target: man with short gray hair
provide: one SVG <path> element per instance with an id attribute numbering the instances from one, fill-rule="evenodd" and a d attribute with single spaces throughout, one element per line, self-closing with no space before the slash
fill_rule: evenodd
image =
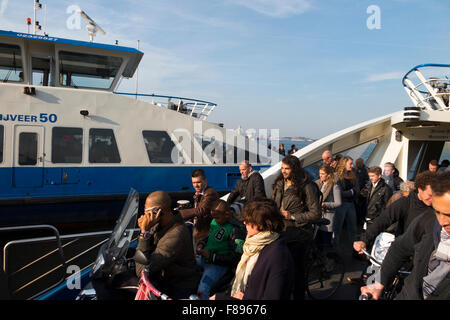
<path id="1" fill-rule="evenodd" d="M 265 198 L 266 196 L 264 184 L 264 180 L 258 171 L 254 171 L 250 162 L 246 160 L 239 164 L 239 168 L 241 175 L 241 177 L 236 184 L 235 188 L 231 192 L 227 200 L 227 204 L 232 204 L 236 200 L 246 203 L 250 202 L 258 198 Z"/>

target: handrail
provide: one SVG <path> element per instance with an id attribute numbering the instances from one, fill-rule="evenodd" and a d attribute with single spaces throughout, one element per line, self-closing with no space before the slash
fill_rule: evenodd
<path id="1" fill-rule="evenodd" d="M 165 108 L 182 113 L 201 120 L 206 120 L 211 113 L 217 106 L 217 104 L 212 102 L 196 99 L 183 97 L 163 95 L 151 94 L 125 93 L 127 92 L 113 92 L 114 94 L 130 96 L 139 97 L 152 97 L 152 103 Z M 153 98 L 167 99 L 167 103 L 160 100 L 155 102 Z M 178 103 L 174 103 L 171 99 L 178 100 Z"/>
<path id="2" fill-rule="evenodd" d="M 442 64 L 428 63 L 426 64 L 421 64 L 414 67 L 406 73 L 404 77 L 402 78 L 402 82 L 404 86 L 406 86 L 405 81 L 409 74 L 416 70 L 420 68 L 427 67 L 450 67 L 450 64 Z"/>
<path id="3" fill-rule="evenodd" d="M 405 90 L 415 106 L 421 109 L 438 110 L 450 110 L 449 100 L 450 90 L 446 88 L 450 86 L 450 79 L 441 79 L 437 77 L 429 77 L 427 80 L 419 69 L 421 68 L 428 67 L 450 68 L 450 64 L 437 64 L 429 63 L 427 64 L 422 64 L 414 67 L 403 76 L 402 83 Z M 409 75 L 414 72 L 420 83 L 416 84 L 409 77 Z M 418 89 L 422 86 L 425 86 L 425 91 Z"/>
<path id="4" fill-rule="evenodd" d="M 54 226 L 50 225 L 32 225 L 30 226 L 24 226 L 8 227 L 4 227 L 0 228 L 0 232 L 5 231 L 16 231 L 29 230 L 50 229 L 55 234 L 56 242 L 57 240 L 58 250 L 62 261 L 62 265 L 65 266 L 66 262 L 62 248 L 61 239 L 59 232 Z M 3 251 L 3 270 L 7 275 L 6 263 L 7 259 L 6 258 L 6 252 L 8 247 L 13 243 L 16 242 L 14 241 L 10 241 L 4 246 Z M 17 241 L 21 241 L 20 240 L 16 240 L 17 243 Z"/>
<path id="5" fill-rule="evenodd" d="M 117 92 L 113 92 L 114 94 L 123 95 L 138 96 L 149 97 L 166 98 L 191 101 L 207 104 L 214 105 L 212 106 L 217 106 L 217 104 L 215 103 L 203 100 L 196 99 L 183 97 L 171 96 L 162 95 L 152 94 L 139 94 L 133 93 Z"/>
<path id="6" fill-rule="evenodd" d="M 20 270 L 27 268 L 34 264 L 38 260 L 55 252 L 58 250 L 60 252 L 62 259 L 62 263 L 50 270 L 32 280 L 15 291 L 15 293 L 19 291 L 45 276 L 61 268 L 65 268 L 66 265 L 86 253 L 96 248 L 109 240 L 105 239 L 93 245 L 72 257 L 68 260 L 65 259 L 62 248 L 61 239 L 69 239 L 78 238 L 76 239 L 99 236 L 108 236 L 113 231 L 102 231 L 83 233 L 60 235 L 58 231 L 54 226 L 48 225 L 35 225 L 33 226 L 6 227 L 0 228 L 0 232 L 5 231 L 15 231 L 35 229 L 51 229 L 55 234 L 54 236 L 40 237 L 36 238 L 12 240 L 5 244 L 3 250 L 3 269 L 6 275 L 8 272 L 8 264 L 7 253 L 10 246 L 17 244 L 29 244 L 52 240 L 56 239 L 58 243 L 58 249 L 49 252 L 40 257 L 36 260 L 21 268 Z M 60 285 L 64 281 L 64 277 L 50 287 L 43 291 L 46 291 L 53 287 Z M 140 231 L 140 229 L 137 228 L 133 229 L 133 233 Z"/>

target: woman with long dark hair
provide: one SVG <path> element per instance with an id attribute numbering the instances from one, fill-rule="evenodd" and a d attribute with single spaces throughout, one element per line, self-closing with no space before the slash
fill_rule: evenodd
<path id="1" fill-rule="evenodd" d="M 284 218 L 284 233 L 296 267 L 295 281 L 294 298 L 300 300 L 304 299 L 305 289 L 305 257 L 308 244 L 312 239 L 312 227 L 311 222 L 321 218 L 320 199 L 320 192 L 312 177 L 301 166 L 299 159 L 291 154 L 283 158 L 281 166 L 281 172 L 273 184 L 273 189 L 272 198 L 276 203 Z"/>

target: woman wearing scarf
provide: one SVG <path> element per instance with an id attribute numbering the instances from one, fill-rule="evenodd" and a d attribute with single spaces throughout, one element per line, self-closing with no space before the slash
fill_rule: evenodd
<path id="1" fill-rule="evenodd" d="M 326 246 L 331 246 L 334 216 L 337 208 L 342 205 L 341 191 L 339 185 L 336 183 L 335 178 L 334 169 L 328 165 L 323 165 L 319 170 L 319 178 L 315 181 L 318 186 L 323 194 L 322 209 L 322 217 L 327 219 L 330 221 L 330 225 L 321 226 L 319 234 L 322 244 Z"/>
<path id="2" fill-rule="evenodd" d="M 280 235 L 283 228 L 283 218 L 276 205 L 272 200 L 266 199 L 249 202 L 244 208 L 242 218 L 246 226 L 247 232 L 247 236 L 243 248 L 243 253 L 240 261 L 236 269 L 235 277 L 233 281 L 230 295 L 220 293 L 210 298 L 211 300 L 218 299 L 269 300 L 285 300 L 290 299 L 293 290 L 294 276 L 294 263 L 285 241 Z"/>

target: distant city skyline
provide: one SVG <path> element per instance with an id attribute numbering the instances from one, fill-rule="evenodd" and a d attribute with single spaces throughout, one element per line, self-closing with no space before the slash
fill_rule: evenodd
<path id="1" fill-rule="evenodd" d="M 51 36 L 89 41 L 84 19 L 78 27 L 72 8 L 80 7 L 106 31 L 106 35 L 97 34 L 96 42 L 114 44 L 118 39 L 119 45 L 137 47 L 137 40 L 144 56 L 139 69 L 139 92 L 196 98 L 216 102 L 218 106 L 208 119 L 212 122 L 223 123 L 226 128 L 279 129 L 280 137 L 305 137 L 317 139 L 355 124 L 397 111 L 412 104 L 402 87 L 401 77 L 414 66 L 423 63 L 449 63 L 450 3 L 437 0 L 422 1 L 416 0 L 214 0 L 207 1 L 193 0 L 144 1 L 130 0 L 86 0 L 72 1 L 40 0 L 46 10 L 38 11 L 38 19 L 43 30 Z M 26 18 L 33 17 L 33 0 L 0 0 L 0 29 L 27 33 Z M 122 81 L 118 91 L 135 92 L 136 78 Z"/>

